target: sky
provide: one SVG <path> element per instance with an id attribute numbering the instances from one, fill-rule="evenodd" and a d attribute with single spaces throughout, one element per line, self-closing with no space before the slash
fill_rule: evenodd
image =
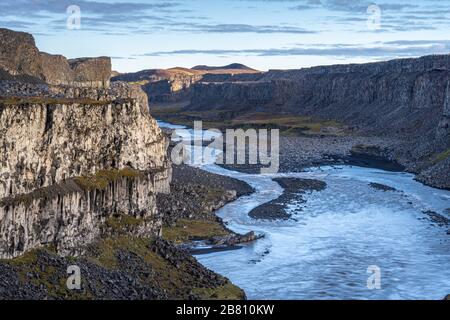
<path id="1" fill-rule="evenodd" d="M 97 0 L 0 0 L 0 27 L 32 33 L 40 50 L 54 54 L 62 54 L 70 58 L 89 56 L 112 56 L 113 69 L 122 72 L 132 72 L 151 68 L 190 67 L 201 64 L 218 66 L 233 63 L 242 63 L 259 70 L 280 69 L 294 69 L 320 65 L 360 63 L 426 55 L 450 53 L 450 0 L 218 0 L 119 0 L 115 1 Z"/>

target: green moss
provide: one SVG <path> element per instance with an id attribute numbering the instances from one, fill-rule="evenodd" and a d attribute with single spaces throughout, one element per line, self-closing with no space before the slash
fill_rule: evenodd
<path id="1" fill-rule="evenodd" d="M 138 273 L 136 280 L 165 291 L 172 298 L 187 299 L 192 293 L 202 299 L 244 299 L 244 292 L 225 279 L 218 276 L 223 280 L 222 285 L 215 287 L 209 285 L 198 273 L 199 266 L 195 260 L 189 258 L 182 260 L 179 257 L 176 263 L 158 252 L 158 248 L 155 249 L 155 238 L 138 238 L 124 236 L 111 239 L 103 239 L 86 247 L 86 254 L 81 258 L 59 258 L 51 250 L 44 248 L 30 251 L 18 258 L 10 260 L 0 260 L 0 263 L 10 264 L 17 273 L 21 282 L 31 284 L 37 287 L 44 287 L 50 298 L 77 299 L 95 299 L 91 287 L 102 288 L 102 284 L 91 279 L 90 286 L 86 286 L 88 279 L 82 278 L 83 291 L 69 290 L 66 285 L 67 278 L 66 265 L 76 264 L 88 266 L 90 262 L 102 268 L 112 271 L 120 270 L 126 272 L 122 269 L 128 262 L 118 260 L 118 252 L 127 252 L 137 256 L 143 261 L 138 266 L 147 272 Z M 44 261 L 40 256 L 44 253 L 48 256 Z M 50 261 L 55 261 L 55 265 L 46 265 Z"/>
<path id="2" fill-rule="evenodd" d="M 315 119 L 310 117 L 291 115 L 277 115 L 266 113 L 262 113 L 246 114 L 242 116 L 236 116 L 234 112 L 230 110 L 198 111 L 183 111 L 182 107 L 179 106 L 175 107 L 168 107 L 151 110 L 152 115 L 162 120 L 175 124 L 192 127 L 195 121 L 202 121 L 202 125 L 204 129 L 216 128 L 220 130 L 241 128 L 246 129 L 252 128 L 279 129 L 281 134 L 290 136 L 309 135 L 340 135 L 345 134 L 344 126 L 336 121 L 331 120 Z"/>
<path id="3" fill-rule="evenodd" d="M 432 161 L 433 164 L 437 164 L 449 158 L 450 156 L 450 149 L 447 149 L 447 150 L 435 156 L 433 160 Z"/>
<path id="4" fill-rule="evenodd" d="M 105 190 L 109 184 L 123 178 L 135 179 L 141 176 L 142 172 L 128 168 L 120 170 L 116 169 L 105 170 L 101 170 L 92 175 L 68 179 L 62 183 L 43 188 L 37 189 L 30 193 L 11 197 L 4 198 L 0 200 L 0 206 L 4 207 L 7 206 L 15 206 L 23 204 L 28 207 L 34 200 L 47 198 L 48 199 L 52 199 L 58 196 L 63 196 L 75 192 L 83 190 L 91 191 L 92 190 Z"/>
<path id="5" fill-rule="evenodd" d="M 131 228 L 137 226 L 141 223 L 142 223 L 142 220 L 132 216 L 130 215 L 125 214 L 121 215 L 117 215 L 109 217 L 106 222 L 106 226 L 116 232 L 120 232 Z"/>
<path id="6" fill-rule="evenodd" d="M 18 195 L 14 197 L 7 197 L 0 200 L 0 206 L 4 207 L 7 206 L 15 206 L 23 204 L 27 207 L 35 200 L 42 199 L 50 199 L 54 198 L 58 196 L 62 196 L 76 191 L 80 189 L 70 181 L 72 180 L 69 180 L 63 183 L 37 189 L 27 194 Z"/>
<path id="7" fill-rule="evenodd" d="M 107 170 L 101 170 L 97 172 L 93 175 L 73 178 L 74 180 L 82 189 L 90 191 L 91 190 L 105 190 L 111 182 L 114 182 L 122 178 L 138 178 L 141 174 L 139 171 L 127 168 L 120 170 L 115 169 Z"/>
<path id="8" fill-rule="evenodd" d="M 65 98 L 40 97 L 39 97 L 0 97 L 0 104 L 5 106 L 18 105 L 34 105 L 38 104 L 53 105 L 70 104 L 93 105 L 107 105 L 112 103 L 113 101 L 109 100 L 105 101 L 102 101 L 84 98 L 79 98 L 75 99 Z"/>
<path id="9" fill-rule="evenodd" d="M 190 241 L 195 240 L 200 240 L 207 239 L 218 236 L 225 236 L 229 234 L 229 233 L 219 222 L 213 221 L 187 220 L 189 219 L 179 219 L 174 226 L 167 227 L 163 227 L 163 238 L 170 241 L 177 243 L 181 243 Z"/>
<path id="10" fill-rule="evenodd" d="M 193 293 L 198 296 L 203 300 L 240 300 L 245 298 L 244 292 L 238 287 L 234 285 L 228 281 L 225 285 L 215 288 L 197 288 L 193 289 Z"/>

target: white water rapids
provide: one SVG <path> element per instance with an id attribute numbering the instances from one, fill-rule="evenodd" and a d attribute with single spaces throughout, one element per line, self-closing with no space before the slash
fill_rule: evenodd
<path id="1" fill-rule="evenodd" d="M 196 256 L 201 263 L 214 271 L 227 277 L 234 283 L 244 289 L 249 299 L 443 299 L 445 295 L 450 294 L 450 237 L 447 233 L 449 227 L 439 226 L 431 221 L 423 212 L 429 210 L 450 217 L 445 210 L 450 207 L 450 192 L 427 187 L 415 181 L 411 174 L 348 166 L 314 168 L 302 173 L 289 173 L 269 175 L 256 175 L 234 172 L 209 163 L 198 166 L 203 170 L 245 181 L 256 189 L 255 193 L 228 204 L 217 212 L 232 230 L 241 233 L 252 231 L 264 234 L 265 238 L 244 246 L 239 250 L 220 252 Z M 287 203 L 293 219 L 286 221 L 264 221 L 252 219 L 248 215 L 250 210 L 280 196 L 283 190 L 276 182 L 271 180 L 275 177 L 297 177 L 324 180 L 328 187 L 323 191 L 310 193 L 302 196 L 307 203 Z M 368 290 L 367 281 L 371 273 L 367 272 L 368 266 L 378 266 L 381 271 L 381 289 Z M 379 183 L 396 188 L 397 192 L 375 190 L 368 185 L 372 182 Z M 175 127 L 160 121 L 160 127 Z"/>

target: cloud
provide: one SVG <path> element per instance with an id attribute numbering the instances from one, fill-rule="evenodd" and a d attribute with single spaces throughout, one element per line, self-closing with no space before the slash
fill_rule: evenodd
<path id="1" fill-rule="evenodd" d="M 34 1 L 28 0 L 22 0 L 8 1 L 2 0 L 0 3 L 0 15 L 5 16 L 10 15 L 43 13 L 60 14 L 65 14 L 68 7 L 72 5 L 78 5 L 84 13 L 105 15 L 124 15 L 132 13 L 138 13 L 145 10 L 152 10 L 173 8 L 179 6 L 180 4 L 176 2 L 169 2 L 165 1 L 161 2 L 146 3 L 138 2 L 103 2 L 83 0 L 38 0 Z"/>
<path id="2" fill-rule="evenodd" d="M 113 34 L 126 32 L 132 34 L 138 32 L 145 34 L 166 31 L 181 33 L 250 33 L 269 34 L 273 33 L 296 34 L 306 34 L 315 32 L 298 26 L 278 25 L 269 24 L 265 25 L 242 23 L 221 23 L 209 21 L 208 17 L 198 14 L 188 7 L 182 7 L 187 4 L 174 1 L 132 2 L 105 2 L 82 0 L 38 0 L 34 1 L 28 0 L 7 1 L 3 0 L 0 3 L 0 17 L 14 17 L 10 21 L 3 19 L 2 25 L 6 27 L 25 29 L 31 25 L 26 21 L 45 21 L 47 31 L 56 32 L 65 30 L 67 15 L 66 11 L 67 7 L 75 3 L 81 9 L 81 30 L 97 32 L 103 34 Z"/>
<path id="3" fill-rule="evenodd" d="M 286 26 L 264 25 L 235 24 L 179 24 L 180 29 L 174 28 L 179 31 L 190 32 L 221 33 L 266 33 L 264 34 L 273 33 L 301 34 L 306 34 L 317 33 L 317 32 L 294 26 Z"/>
<path id="4" fill-rule="evenodd" d="M 343 57 L 365 57 L 377 59 L 384 59 L 402 57 L 414 57 L 432 54 L 445 54 L 450 53 L 450 40 L 439 40 L 435 41 L 429 40 L 417 40 L 413 41 L 397 40 L 399 41 L 381 42 L 357 45 L 351 44 L 321 44 L 309 46 L 297 46 L 289 48 L 249 49 L 238 50 L 230 49 L 216 49 L 206 50 L 192 49 L 152 52 L 140 56 L 171 56 L 203 54 L 203 55 L 226 56 L 320 56 Z"/>
<path id="5" fill-rule="evenodd" d="M 110 33 L 115 31 L 136 29 L 136 24 L 165 23 L 172 22 L 171 18 L 176 16 L 180 12 L 185 12 L 187 11 L 179 7 L 183 4 L 172 1 L 154 1 L 150 3 L 138 2 L 105 2 L 82 0 L 2 0 L 0 3 L 0 16 L 2 20 L 1 24 L 6 27 L 14 28 L 17 24 L 22 23 L 21 28 L 26 28 L 27 21 L 41 22 L 45 21 L 45 27 L 50 31 L 57 31 L 65 29 L 67 15 L 67 8 L 72 5 L 76 5 L 80 8 L 82 20 L 81 21 L 83 30 L 92 30 L 100 32 Z M 169 17 L 170 13 L 174 16 Z"/>
<path id="6" fill-rule="evenodd" d="M 367 10 L 370 5 L 376 4 L 381 9 L 381 17 L 382 29 L 370 32 L 400 32 L 409 31 L 432 30 L 436 29 L 439 25 L 450 25 L 450 4 L 442 4 L 443 2 L 430 0 L 425 2 L 401 2 L 394 0 L 375 1 L 361 0 L 299 0 L 300 4 L 290 7 L 291 10 L 302 10 L 321 9 L 331 13 L 326 16 L 327 21 L 333 21 L 338 24 L 345 24 L 358 23 L 367 21 L 368 15 Z M 267 0 L 275 2 L 280 0 Z M 367 32 L 370 30 L 365 30 L 362 32 Z"/>

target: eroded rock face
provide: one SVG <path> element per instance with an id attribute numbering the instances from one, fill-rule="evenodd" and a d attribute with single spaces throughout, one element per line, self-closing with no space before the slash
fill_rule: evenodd
<path id="1" fill-rule="evenodd" d="M 14 258 L 31 249 L 43 246 L 53 246 L 60 255 L 77 255 L 82 254 L 85 246 L 102 236 L 102 229 L 107 221 L 114 215 L 128 215 L 141 220 L 138 230 L 133 231 L 135 236 L 160 235 L 162 221 L 156 206 L 154 194 L 168 191 L 169 170 L 142 172 L 138 177 L 121 177 L 109 183 L 105 189 L 88 189 L 82 184 L 78 185 L 72 180 L 68 180 L 62 183 L 46 188 L 36 190 L 31 194 L 19 198 L 3 199 L 4 203 L 0 203 L 0 258 Z"/>
<path id="2" fill-rule="evenodd" d="M 73 69 L 73 83 L 82 85 L 80 86 L 85 86 L 101 88 L 105 88 L 109 87 L 109 85 L 111 74 L 111 59 L 108 57 L 100 57 L 96 58 L 85 58 L 73 59 L 69 60 L 69 64 L 72 71 Z"/>
<path id="3" fill-rule="evenodd" d="M 39 77 L 42 73 L 42 67 L 40 61 L 40 53 L 35 44 L 34 38 L 29 34 L 21 32 L 17 32 L 7 29 L 0 28 L 0 68 L 8 72 L 9 74 L 14 75 L 26 74 L 32 76 Z"/>
<path id="4" fill-rule="evenodd" d="M 156 122 L 149 114 L 146 96 L 140 88 L 122 84 L 117 84 L 108 90 L 88 88 L 61 87 L 59 94 L 67 94 L 63 100 L 51 96 L 41 96 L 42 101 L 4 102 L 0 104 L 0 210 L 0 258 L 12 258 L 36 247 L 53 244 L 62 255 L 76 253 L 75 249 L 90 242 L 99 236 L 102 224 L 113 214 L 127 214 L 143 220 L 141 234 L 159 235 L 162 220 L 157 211 L 155 197 L 158 192 L 168 192 L 171 178 L 171 167 L 167 155 L 168 139 L 163 135 Z M 117 174 L 123 170 L 131 170 L 132 174 Z M 102 178 L 112 176 L 110 180 Z"/>
<path id="5" fill-rule="evenodd" d="M 13 196 L 30 192 L 35 189 L 61 182 L 67 178 L 92 174 L 102 168 L 122 168 L 129 166 L 137 170 L 145 170 L 164 166 L 166 162 L 165 152 L 167 144 L 156 122 L 135 102 L 114 102 L 112 103 L 101 103 L 97 105 L 76 103 L 47 105 L 43 104 L 3 106 L 0 117 L 0 145 L 3 151 L 0 157 L 1 170 L 0 197 Z"/>
<path id="6" fill-rule="evenodd" d="M 246 112 L 264 111 L 270 113 L 284 112 L 293 114 L 310 115 L 339 120 L 358 126 L 364 131 L 397 133 L 403 130 L 420 134 L 429 130 L 435 130 L 442 115 L 448 114 L 448 82 L 450 82 L 450 55 L 444 55 L 359 65 L 330 66 L 288 71 L 269 71 L 257 81 L 233 80 L 223 82 L 209 83 L 200 82 L 194 85 L 191 103 L 188 109 L 198 111 L 212 108 L 226 110 L 242 110 Z"/>
<path id="7" fill-rule="evenodd" d="M 111 80 L 116 81 L 123 81 L 140 83 L 148 96 L 148 99 L 152 102 L 173 102 L 185 99 L 187 99 L 192 85 L 202 79 L 202 74 L 193 70 L 177 69 L 168 70 L 158 69 L 151 69 L 138 72 L 118 75 Z"/>
<path id="8" fill-rule="evenodd" d="M 10 76 L 28 76 L 38 80 L 41 80 L 51 85 L 62 85 L 80 87 L 108 88 L 111 75 L 111 61 L 109 57 L 89 58 L 84 58 L 69 60 L 60 55 L 53 55 L 39 51 L 35 44 L 34 38 L 30 34 L 4 29 L 0 29 L 0 68 L 4 73 L 0 73 L 0 80 L 5 79 L 10 80 Z"/>

